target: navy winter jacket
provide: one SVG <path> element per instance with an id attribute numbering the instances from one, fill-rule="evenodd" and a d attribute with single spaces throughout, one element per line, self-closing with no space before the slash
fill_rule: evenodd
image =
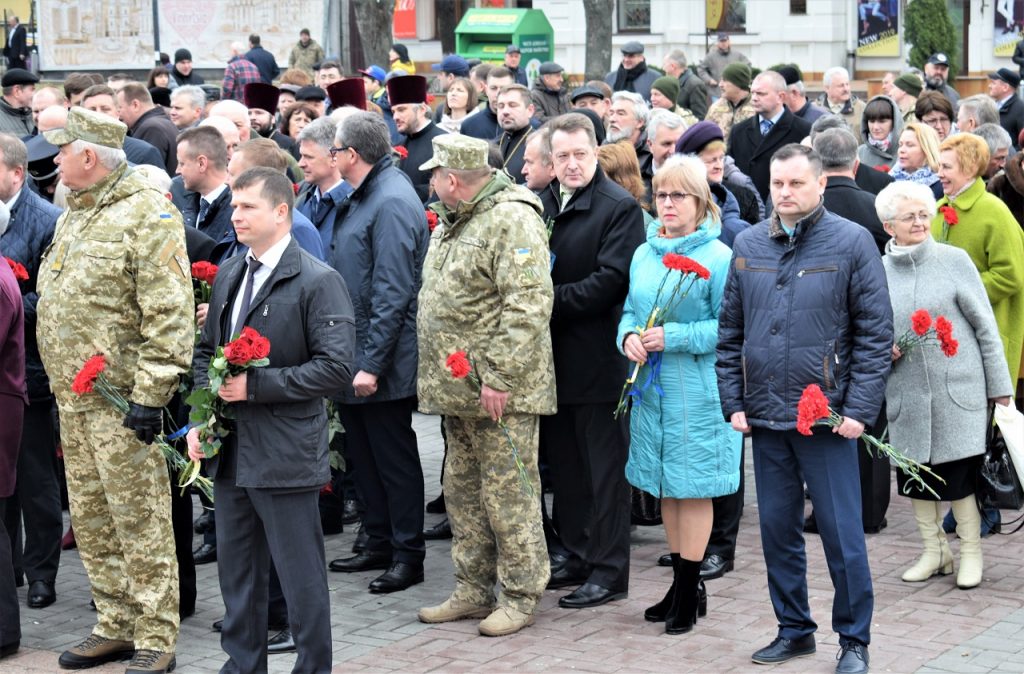
<path id="1" fill-rule="evenodd" d="M 26 379 L 29 398 L 34 400 L 50 396 L 48 379 L 42 365 L 35 336 L 36 328 L 36 306 L 38 299 L 36 284 L 41 256 L 52 240 L 56 222 L 62 211 L 24 185 L 12 210 L 9 225 L 0 239 L 0 250 L 3 256 L 8 257 L 24 265 L 29 275 L 29 280 L 21 283 L 24 305 L 26 368 Z"/>
<path id="2" fill-rule="evenodd" d="M 884 396 L 893 342 L 893 323 L 885 272 L 869 231 L 826 210 L 821 206 L 797 223 L 793 236 L 787 236 L 776 216 L 740 233 L 734 241 L 732 265 L 720 316 L 716 368 L 723 413 L 727 420 L 737 411 L 745 411 L 749 425 L 779 430 L 795 429 L 798 402 L 805 386 L 818 383 L 837 413 L 867 424 L 876 419 Z"/>

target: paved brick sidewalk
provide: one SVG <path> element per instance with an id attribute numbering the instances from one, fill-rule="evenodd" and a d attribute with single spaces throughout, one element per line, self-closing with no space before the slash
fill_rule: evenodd
<path id="1" fill-rule="evenodd" d="M 416 621 L 416 609 L 443 601 L 453 586 L 448 542 L 429 542 L 426 564 L 427 582 L 399 594 L 371 596 L 365 588 L 376 572 L 330 575 L 335 672 L 506 672 L 750 672 L 832 672 L 839 641 L 830 628 L 831 586 L 818 537 L 809 537 L 809 587 L 812 609 L 819 623 L 817 655 L 773 668 L 752 665 L 748 656 L 776 636 L 776 624 L 767 594 L 751 468 L 748 458 L 746 503 L 735 571 L 709 584 L 709 614 L 691 634 L 673 637 L 642 619 L 643 608 L 660 599 L 669 581 L 668 571 L 654 564 L 665 550 L 661 528 L 641 528 L 634 530 L 630 598 L 591 610 L 567 611 L 555 604 L 564 591 L 546 591 L 535 625 L 510 638 L 492 639 L 478 636 L 474 621 L 428 626 Z M 907 500 L 894 494 L 888 516 L 890 527 L 867 539 L 876 592 L 871 663 L 873 672 L 1024 672 L 1024 534 L 984 539 L 985 581 L 973 591 L 958 591 L 951 575 L 915 585 L 901 582 L 899 576 L 919 552 L 916 529 Z M 96 617 L 88 608 L 88 583 L 76 551 L 64 553 L 57 584 L 58 602 L 43 610 L 22 609 L 23 647 L 17 656 L 0 661 L 0 672 L 55 672 L 57 654 L 88 635 Z M 200 594 L 196 615 L 182 623 L 177 669 L 184 674 L 217 672 L 225 658 L 210 624 L 222 615 L 215 564 L 198 567 Z M 423 459 L 428 499 L 436 495 L 442 450 L 437 418 L 417 416 L 415 420 Z M 348 532 L 327 538 L 327 559 L 346 555 L 354 533 Z M 271 656 L 270 672 L 291 672 L 295 656 Z M 124 665 L 108 665 L 93 672 L 124 672 Z M 428 526 L 440 517 L 428 516 Z"/>

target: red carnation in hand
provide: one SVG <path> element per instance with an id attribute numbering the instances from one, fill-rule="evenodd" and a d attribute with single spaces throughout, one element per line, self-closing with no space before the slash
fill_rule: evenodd
<path id="1" fill-rule="evenodd" d="M 408 156 L 408 149 L 404 146 L 400 145 L 393 148 L 395 153 L 402 159 L 406 159 Z"/>
<path id="2" fill-rule="evenodd" d="M 957 354 L 959 344 L 957 340 L 953 338 L 952 333 L 953 327 L 951 322 L 943 316 L 939 316 L 935 322 L 935 326 L 936 334 L 943 352 L 947 357 L 951 357 Z"/>
<path id="3" fill-rule="evenodd" d="M 953 207 L 947 205 L 939 207 L 938 210 L 942 213 L 945 223 L 950 226 L 958 225 L 958 215 Z"/>
<path id="4" fill-rule="evenodd" d="M 80 370 L 76 375 L 71 386 L 72 392 L 80 396 L 84 394 L 93 392 L 96 379 L 104 370 L 106 365 L 104 356 L 101 354 L 89 358 Z"/>
<path id="5" fill-rule="evenodd" d="M 456 379 L 460 379 L 464 378 L 470 374 L 472 368 L 465 351 L 459 351 L 450 355 L 446 360 L 446 366 L 451 372 L 452 376 Z"/>
<path id="6" fill-rule="evenodd" d="M 829 416 L 829 402 L 817 384 L 810 384 L 804 390 L 798 403 L 797 430 L 804 435 L 812 435 L 811 428 L 818 420 Z"/>
<path id="7" fill-rule="evenodd" d="M 26 281 L 30 278 L 26 268 L 20 263 L 10 258 L 6 257 L 4 258 L 10 267 L 16 280 L 20 282 Z"/>
<path id="8" fill-rule="evenodd" d="M 917 335 L 924 336 L 930 328 L 932 323 L 931 317 L 928 311 L 924 309 L 919 309 L 911 315 L 912 329 Z"/>
<path id="9" fill-rule="evenodd" d="M 426 210 L 426 217 L 428 225 L 429 231 L 432 232 L 436 229 L 438 222 L 438 217 L 436 213 L 430 210 Z"/>
<path id="10" fill-rule="evenodd" d="M 694 260 L 690 258 L 685 258 L 686 266 L 683 272 L 686 273 L 692 273 L 704 280 L 708 280 L 710 277 L 710 271 Z"/>
<path id="11" fill-rule="evenodd" d="M 224 355 L 230 364 L 237 365 L 244 365 L 253 359 L 253 349 L 252 345 L 247 339 L 239 338 L 224 346 Z"/>

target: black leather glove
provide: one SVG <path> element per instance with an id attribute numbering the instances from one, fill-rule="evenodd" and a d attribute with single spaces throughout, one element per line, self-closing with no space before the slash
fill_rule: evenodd
<path id="1" fill-rule="evenodd" d="M 154 441 L 155 437 L 161 434 L 163 425 L 162 412 L 160 408 L 149 407 L 132 403 L 123 423 L 124 427 L 134 430 L 138 439 L 148 445 Z"/>

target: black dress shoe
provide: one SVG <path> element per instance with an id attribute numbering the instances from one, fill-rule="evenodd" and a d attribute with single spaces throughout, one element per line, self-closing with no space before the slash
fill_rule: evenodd
<path id="1" fill-rule="evenodd" d="M 868 670 L 869 658 L 867 646 L 862 645 L 858 642 L 851 642 L 841 645 L 841 650 L 835 670 L 836 674 L 867 674 Z"/>
<path id="2" fill-rule="evenodd" d="M 215 545 L 205 543 L 193 552 L 193 560 L 196 565 L 200 565 L 215 562 L 217 559 L 217 549 Z"/>
<path id="3" fill-rule="evenodd" d="M 221 632 L 223 627 L 223 618 L 212 623 L 212 629 L 216 632 Z"/>
<path id="4" fill-rule="evenodd" d="M 657 564 L 660 567 L 667 567 L 671 568 L 673 566 L 672 561 L 671 553 L 667 553 L 659 557 Z"/>
<path id="5" fill-rule="evenodd" d="M 882 521 L 876 526 L 872 527 L 864 526 L 864 534 L 878 534 L 887 527 L 887 519 L 883 517 Z"/>
<path id="6" fill-rule="evenodd" d="M 755 652 L 752 657 L 752 661 L 759 664 L 775 664 L 785 662 L 792 659 L 813 654 L 816 650 L 816 645 L 813 633 L 795 640 L 784 639 L 778 636 L 770 645 Z"/>
<path id="7" fill-rule="evenodd" d="M 385 573 L 369 583 L 369 592 L 374 593 L 390 593 L 404 590 L 413 585 L 424 582 L 423 564 L 412 564 L 394 561 Z"/>
<path id="8" fill-rule="evenodd" d="M 20 640 L 17 640 L 0 646 L 0 658 L 6 657 L 10 656 L 14 654 L 19 650 L 20 646 Z"/>
<path id="9" fill-rule="evenodd" d="M 446 513 L 446 505 L 444 493 L 442 492 L 437 498 L 427 503 L 425 509 L 427 513 L 434 514 L 442 514 Z"/>
<path id="10" fill-rule="evenodd" d="M 268 654 L 274 654 L 279 653 L 292 652 L 296 650 L 296 645 L 290 628 L 287 627 L 271 637 L 268 641 L 267 650 Z"/>
<path id="11" fill-rule="evenodd" d="M 329 563 L 329 570 L 337 572 L 354 572 L 379 569 L 388 569 L 391 564 L 391 552 L 374 552 L 365 550 L 352 557 L 335 559 Z"/>
<path id="12" fill-rule="evenodd" d="M 559 599 L 558 603 L 560 607 L 565 608 L 578 609 L 596 607 L 615 600 L 625 598 L 628 593 L 613 590 L 588 582 L 571 593 Z"/>
<path id="13" fill-rule="evenodd" d="M 27 595 L 27 606 L 33 608 L 43 608 L 52 604 L 56 601 L 56 595 L 54 587 L 54 582 L 38 580 L 30 583 Z"/>
<path id="14" fill-rule="evenodd" d="M 195 534 L 204 534 L 213 531 L 215 524 L 210 510 L 205 510 L 195 521 L 193 527 Z"/>
<path id="15" fill-rule="evenodd" d="M 586 583 L 587 577 L 584 573 L 578 571 L 570 566 L 570 564 L 566 564 L 552 571 L 547 587 L 549 589 L 555 589 L 582 585 Z"/>
<path id="16" fill-rule="evenodd" d="M 549 561 L 552 573 L 569 562 L 571 558 L 568 556 L 556 552 L 554 553 L 549 553 Z"/>
<path id="17" fill-rule="evenodd" d="M 720 578 L 726 573 L 734 569 L 734 561 L 731 559 L 727 559 L 717 554 L 713 554 L 706 557 L 701 564 L 700 573 L 700 578 L 705 581 Z"/>
<path id="18" fill-rule="evenodd" d="M 365 551 L 369 541 L 369 537 L 364 527 L 360 526 L 356 532 L 356 537 L 352 545 L 351 549 L 353 553 L 359 553 Z"/>
<path id="19" fill-rule="evenodd" d="M 453 536 L 449 520 L 447 517 L 434 526 L 423 531 L 423 537 L 427 540 L 444 540 L 451 539 Z"/>
<path id="20" fill-rule="evenodd" d="M 803 527 L 804 533 L 819 534 L 819 531 L 816 523 L 816 519 L 813 511 L 811 511 L 805 519 Z"/>
<path id="21" fill-rule="evenodd" d="M 357 522 L 361 519 L 358 509 L 357 501 L 353 499 L 346 499 L 343 504 L 342 517 L 342 524 L 353 524 Z"/>

